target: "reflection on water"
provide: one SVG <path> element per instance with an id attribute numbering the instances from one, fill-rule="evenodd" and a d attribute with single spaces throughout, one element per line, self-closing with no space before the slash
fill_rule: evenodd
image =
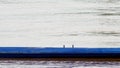
<path id="1" fill-rule="evenodd" d="M 119 67 L 120 63 L 118 62 L 106 62 L 108 61 L 102 62 L 88 61 L 89 62 L 83 61 L 0 61 L 0 66 L 1 68 L 5 68 L 9 66 L 9 68 L 32 68 L 34 66 L 36 68 L 42 68 L 40 67 L 45 68 L 111 68 L 118 67 L 116 68 L 120 67 L 120 65 Z"/>
<path id="2" fill-rule="evenodd" d="M 92 35 L 96 35 L 107 36 L 118 36 L 116 37 L 120 36 L 120 33 L 119 32 L 115 32 L 109 31 L 110 32 L 104 31 L 100 31 L 102 32 L 91 32 Z"/>
<path id="3" fill-rule="evenodd" d="M 100 15 L 106 16 L 109 16 L 120 15 L 120 13 L 104 13 Z"/>

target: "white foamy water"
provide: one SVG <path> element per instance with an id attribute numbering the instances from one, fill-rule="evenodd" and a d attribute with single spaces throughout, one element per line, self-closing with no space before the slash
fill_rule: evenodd
<path id="1" fill-rule="evenodd" d="M 120 1 L 118 0 L 70 0 L 0 0 L 0 46 L 18 46 L 37 47 L 62 47 L 62 45 L 65 45 L 70 48 L 73 43 L 76 47 L 120 47 L 120 21 L 120 12 L 119 14 L 120 8 Z"/>

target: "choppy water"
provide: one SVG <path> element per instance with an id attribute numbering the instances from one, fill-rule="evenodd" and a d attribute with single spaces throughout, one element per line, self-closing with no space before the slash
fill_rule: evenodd
<path id="1" fill-rule="evenodd" d="M 65 44 L 67 47 L 71 47 L 72 43 L 73 44 L 77 47 L 120 47 L 120 0 L 0 0 L 0 46 L 25 46 L 30 47 L 34 46 L 39 47 L 60 47 Z M 68 62 L 57 62 L 59 61 L 53 62 L 51 61 L 47 62 L 43 61 L 39 62 L 37 61 L 33 62 L 29 61 L 18 61 L 20 62 L 12 61 L 0 61 L 0 67 L 3 68 L 34 68 L 32 67 L 39 68 L 118 68 L 120 67 L 120 63 L 118 62 L 81 62 L 83 61 L 75 62 L 72 61 Z"/>

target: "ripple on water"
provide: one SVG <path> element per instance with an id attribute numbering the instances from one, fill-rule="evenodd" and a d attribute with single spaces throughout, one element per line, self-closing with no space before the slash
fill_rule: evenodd
<path id="1" fill-rule="evenodd" d="M 11 60 L 7 61 L 8 60 L 4 61 L 0 61 L 0 67 L 3 68 L 7 67 L 14 68 L 32 68 L 33 67 L 38 68 L 42 67 L 43 68 L 85 68 L 90 67 L 88 68 L 97 67 L 103 68 L 104 67 L 110 68 L 109 67 L 111 68 L 112 65 L 112 68 L 115 67 L 120 67 L 119 64 L 120 66 L 120 62 L 113 62 L 103 61 L 105 62 L 101 61 L 102 62 L 98 61 L 100 62 L 94 61 L 15 61 Z"/>
<path id="2" fill-rule="evenodd" d="M 88 32 L 88 34 L 96 36 L 96 35 L 99 36 L 120 36 L 120 32 L 110 31 L 95 31 L 93 32 Z"/>

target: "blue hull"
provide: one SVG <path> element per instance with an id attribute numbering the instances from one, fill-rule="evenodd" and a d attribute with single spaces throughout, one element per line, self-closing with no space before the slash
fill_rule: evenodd
<path id="1" fill-rule="evenodd" d="M 42 48 L 26 47 L 0 47 L 0 58 L 120 58 L 120 48 Z"/>

